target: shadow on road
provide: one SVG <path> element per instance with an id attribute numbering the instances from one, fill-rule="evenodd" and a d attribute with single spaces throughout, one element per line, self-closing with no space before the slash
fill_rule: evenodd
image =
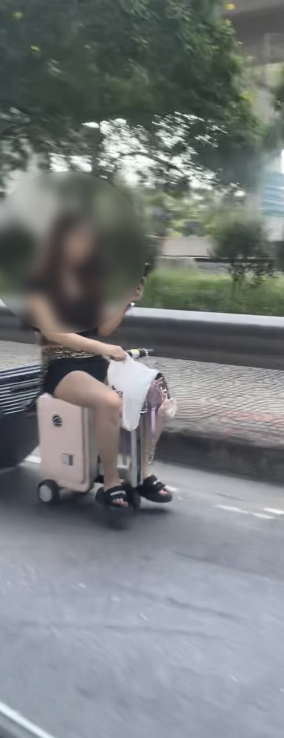
<path id="1" fill-rule="evenodd" d="M 17 520 L 19 516 L 31 519 L 51 521 L 55 524 L 96 526 L 101 527 L 107 525 L 101 508 L 95 503 L 95 493 L 81 494 L 73 494 L 62 492 L 60 502 L 53 506 L 44 506 L 37 501 L 37 485 L 40 479 L 39 470 L 28 465 L 23 465 L 15 469 L 4 471 L 0 476 L 0 511 L 10 514 Z M 146 521 L 152 518 L 165 520 L 171 511 L 170 507 L 154 506 L 143 502 L 139 511 L 135 513 L 133 523 L 139 518 Z"/>

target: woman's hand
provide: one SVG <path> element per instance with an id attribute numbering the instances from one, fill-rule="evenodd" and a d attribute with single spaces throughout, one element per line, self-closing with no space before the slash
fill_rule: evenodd
<path id="1" fill-rule="evenodd" d="M 137 289 L 134 295 L 131 300 L 131 302 L 138 302 L 142 299 L 144 290 L 144 285 L 142 284 L 140 284 Z"/>
<path id="2" fill-rule="evenodd" d="M 103 343 L 103 348 L 102 352 L 105 357 L 111 359 L 115 361 L 124 361 L 127 356 L 126 352 L 119 346 L 111 345 L 106 344 L 105 346 Z"/>

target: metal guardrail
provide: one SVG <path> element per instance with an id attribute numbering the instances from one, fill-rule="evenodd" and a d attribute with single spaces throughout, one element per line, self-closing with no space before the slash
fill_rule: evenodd
<path id="1" fill-rule="evenodd" d="M 232 365 L 284 370 L 284 318 L 278 317 L 225 314 L 141 308 L 133 308 L 125 317 L 120 327 L 110 339 L 128 348 L 139 345 L 153 348 L 156 355 L 163 358 L 180 359 Z M 35 333 L 17 318 L 2 304 L 0 308 L 0 340 L 30 344 L 35 342 Z"/>
<path id="2" fill-rule="evenodd" d="M 195 312 L 135 308 L 125 318 L 114 338 L 126 348 L 139 344 L 154 348 L 156 355 L 165 358 L 190 360 L 203 362 L 284 370 L 284 318 Z"/>

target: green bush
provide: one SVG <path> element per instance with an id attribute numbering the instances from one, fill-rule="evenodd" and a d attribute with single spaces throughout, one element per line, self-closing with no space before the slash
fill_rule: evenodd
<path id="1" fill-rule="evenodd" d="M 249 218 L 245 212 L 240 211 L 230 213 L 224 218 L 219 220 L 216 226 L 214 237 L 214 245 L 213 252 L 216 257 L 224 261 L 228 262 L 231 275 L 235 282 L 242 281 L 246 275 L 253 277 L 255 282 L 260 282 L 266 276 L 272 276 L 274 269 L 274 254 L 271 254 L 271 245 L 268 240 L 266 232 L 261 220 Z"/>
<path id="2" fill-rule="evenodd" d="M 198 311 L 284 316 L 284 277 L 266 278 L 259 285 L 255 285 L 253 281 L 247 279 L 233 289 L 232 279 L 228 275 L 222 276 L 192 272 L 187 272 L 163 270 L 156 270 L 148 278 L 142 303 L 144 307 Z"/>

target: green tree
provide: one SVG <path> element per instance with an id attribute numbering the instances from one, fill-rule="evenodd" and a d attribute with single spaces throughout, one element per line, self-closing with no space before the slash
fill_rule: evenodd
<path id="1" fill-rule="evenodd" d="M 215 257 L 227 263 L 235 286 L 238 283 L 242 283 L 247 275 L 252 275 L 254 284 L 258 284 L 267 275 L 272 276 L 274 269 L 274 260 L 264 227 L 261 221 L 248 218 L 244 212 L 236 212 L 220 220 L 215 224 L 214 235 L 214 245 L 213 252 Z"/>
<path id="2" fill-rule="evenodd" d="M 242 91 L 242 57 L 232 27 L 222 14 L 222 0 L 102 0 L 84 0 L 74 3 L 69 0 L 17 0 L 2 0 L 0 10 L 0 166 L 3 179 L 10 168 L 26 167 L 31 151 L 38 152 L 42 166 L 49 166 L 51 154 L 60 154 L 71 164 L 73 154 L 88 157 L 94 174 L 111 174 L 117 170 L 117 157 L 113 157 L 107 149 L 108 135 L 104 131 L 104 123 L 123 119 L 139 143 L 139 154 L 151 157 L 154 181 L 169 182 L 180 187 L 189 180 L 191 171 L 211 169 L 219 181 L 224 162 L 229 162 L 232 153 L 233 161 L 226 176 L 226 181 L 240 182 L 237 166 L 240 151 L 244 151 L 244 161 L 254 152 L 259 136 L 249 101 Z M 94 122 L 97 127 L 87 129 L 84 125 L 88 121 Z"/>

